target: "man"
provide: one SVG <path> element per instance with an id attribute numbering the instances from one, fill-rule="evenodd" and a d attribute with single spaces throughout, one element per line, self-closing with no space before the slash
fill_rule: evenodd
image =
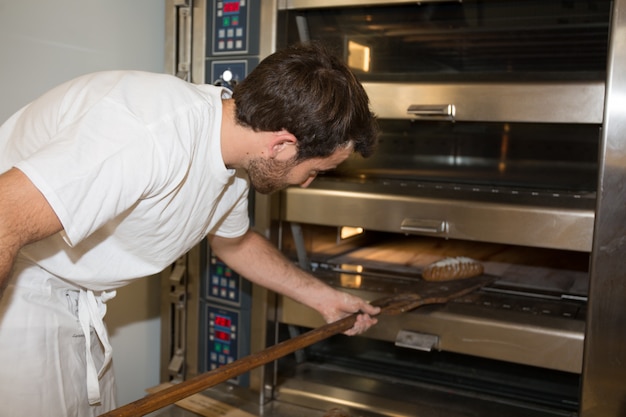
<path id="1" fill-rule="evenodd" d="M 248 279 L 293 298 L 319 311 L 328 322 L 360 310 L 357 322 L 347 334 L 358 334 L 374 324 L 378 310 L 358 298 L 331 288 L 298 268 L 262 237 L 250 231 L 247 207 L 248 185 L 265 194 L 292 185 L 307 186 L 319 172 L 333 169 L 355 151 L 365 156 L 372 152 L 377 132 L 364 90 L 344 65 L 315 45 L 289 47 L 265 59 L 236 89 L 231 99 L 229 91 L 213 86 L 197 86 L 167 75 L 136 72 L 106 72 L 87 75 L 55 88 L 16 113 L 0 129 L 0 284 L 5 290 L 0 301 L 0 400 L 3 416 L 95 416 L 115 407 L 109 345 L 102 319 L 114 289 L 135 278 L 157 273 L 207 236 L 214 253 Z"/>

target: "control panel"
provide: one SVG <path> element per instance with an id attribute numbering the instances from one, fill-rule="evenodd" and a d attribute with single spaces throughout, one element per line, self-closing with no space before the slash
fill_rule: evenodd
<path id="1" fill-rule="evenodd" d="M 213 0 L 213 18 L 212 55 L 225 54 L 245 54 L 249 52 L 250 18 L 250 8 L 247 3 L 259 0 Z"/>
<path id="2" fill-rule="evenodd" d="M 239 311 L 223 308 L 208 306 L 208 343 L 207 370 L 213 370 L 221 366 L 232 362 L 239 358 L 239 326 L 240 316 Z"/>
<path id="3" fill-rule="evenodd" d="M 241 305 L 241 300 L 242 278 L 225 264 L 213 255 L 210 257 L 209 274 L 209 278 L 206 287 L 206 297 L 208 300 L 239 306 Z"/>
<path id="4" fill-rule="evenodd" d="M 250 353 L 251 314 L 251 283 L 237 273 L 213 254 L 207 244 L 202 277 L 200 304 L 199 371 L 204 372 L 212 370 L 246 356 Z M 238 82 L 242 81 L 259 62 L 260 21 L 261 0 L 212 0 L 207 2 L 205 65 L 205 83 L 223 86 L 232 90 Z M 249 374 L 243 374 L 230 381 L 245 387 L 249 386 Z"/>
<path id="5" fill-rule="evenodd" d="M 250 330 L 251 284 L 229 267 L 212 253 L 208 253 L 207 260 L 202 286 L 203 297 L 200 303 L 202 311 L 200 339 L 200 368 L 202 372 L 213 370 L 249 354 L 250 348 Z M 237 376 L 232 380 L 242 386 L 248 386 L 249 380 L 248 374 Z"/>
<path id="6" fill-rule="evenodd" d="M 259 62 L 260 1 L 261 0 L 213 0 L 208 11 L 207 20 L 209 24 L 207 35 L 206 68 L 207 83 L 224 86 L 231 89 L 249 73 Z"/>

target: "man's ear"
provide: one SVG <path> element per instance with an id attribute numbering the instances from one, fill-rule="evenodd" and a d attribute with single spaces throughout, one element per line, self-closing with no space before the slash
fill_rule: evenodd
<path id="1" fill-rule="evenodd" d="M 272 132 L 273 136 L 270 142 L 270 150 L 269 154 L 271 158 L 278 158 L 282 160 L 287 160 L 296 155 L 297 151 L 297 138 L 292 134 L 284 129 L 276 132 Z"/>

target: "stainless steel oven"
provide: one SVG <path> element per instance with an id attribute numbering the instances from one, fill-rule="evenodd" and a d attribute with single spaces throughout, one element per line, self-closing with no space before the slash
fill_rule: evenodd
<path id="1" fill-rule="evenodd" d="M 304 404 L 345 404 L 354 414 L 375 410 L 382 415 L 544 415 L 619 415 L 626 392 L 615 383 L 604 401 L 596 390 L 626 375 L 608 367 L 599 352 L 613 348 L 613 360 L 625 357 L 623 348 L 605 345 L 607 339 L 624 342 L 596 318 L 606 314 L 614 325 L 623 321 L 625 311 L 606 289 L 612 285 L 622 288 L 624 274 L 609 268 L 618 264 L 623 249 L 614 239 L 610 256 L 597 246 L 604 233 L 597 214 L 624 204 L 609 200 L 620 191 L 603 188 L 607 172 L 605 162 L 620 139 L 619 133 L 607 149 L 618 107 L 607 98 L 624 93 L 614 79 L 624 65 L 620 58 L 620 1 L 506 1 L 445 2 L 327 2 L 279 1 L 276 46 L 315 39 L 328 45 L 351 66 L 366 87 L 383 132 L 377 153 L 369 159 L 354 158 L 307 187 L 289 189 L 274 198 L 269 230 L 286 253 L 324 279 L 372 299 L 391 286 L 401 286 L 418 276 L 424 265 L 446 256 L 470 256 L 483 262 L 487 271 L 501 278 L 491 287 L 445 306 L 427 308 L 386 320 L 358 340 L 340 337 L 317 346 L 277 367 L 272 398 Z M 288 299 L 278 299 L 277 320 L 286 335 L 321 324 L 318 318 Z M 620 228 L 619 217 L 605 219 L 611 233 Z M 423 400 L 433 394 L 438 401 Z"/>
<path id="2" fill-rule="evenodd" d="M 364 336 L 349 338 L 340 335 L 251 373 L 250 386 L 261 404 L 287 404 L 321 412 L 337 406 L 354 416 L 554 416 L 613 417 L 626 413 L 626 339 L 625 277 L 621 260 L 626 255 L 624 195 L 626 142 L 624 136 L 626 47 L 625 0 L 506 0 L 416 1 L 276 0 L 260 4 L 260 57 L 289 43 L 316 40 L 327 45 L 350 66 L 364 84 L 383 131 L 376 154 L 368 159 L 354 158 L 315 180 L 309 188 L 291 188 L 271 196 L 254 196 L 254 227 L 277 244 L 292 260 L 332 284 L 371 300 L 411 284 L 427 264 L 447 256 L 471 256 L 499 279 L 490 287 L 446 305 L 423 308 L 401 316 L 384 318 Z M 322 324 L 321 318 L 292 300 L 252 287 L 251 345 L 253 351 Z"/>

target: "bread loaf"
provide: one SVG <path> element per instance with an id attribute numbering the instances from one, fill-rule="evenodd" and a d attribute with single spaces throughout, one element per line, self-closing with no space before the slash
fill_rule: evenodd
<path id="1" fill-rule="evenodd" d="M 483 265 L 477 261 L 473 259 L 465 257 L 455 257 L 453 258 L 445 258 L 429 265 L 422 270 L 422 276 L 424 280 L 431 281 L 445 281 L 472 277 L 480 275 L 484 272 Z"/>

